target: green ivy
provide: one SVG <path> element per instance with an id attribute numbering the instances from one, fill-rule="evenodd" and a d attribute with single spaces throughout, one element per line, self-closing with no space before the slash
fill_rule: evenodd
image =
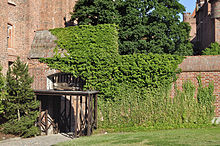
<path id="1" fill-rule="evenodd" d="M 185 83 L 183 87 L 183 91 L 176 91 L 176 96 L 172 99 L 169 95 L 170 84 L 176 79 L 176 74 L 180 72 L 177 65 L 182 62 L 183 57 L 173 55 L 143 54 L 120 55 L 118 52 L 118 40 L 117 26 L 108 24 L 103 25 L 91 26 L 79 26 L 64 28 L 60 28 L 51 30 L 52 34 L 57 37 L 57 45 L 56 54 L 51 58 L 42 58 L 41 61 L 47 63 L 49 67 L 68 73 L 71 73 L 77 77 L 83 78 L 86 82 L 85 89 L 94 90 L 99 90 L 100 92 L 98 103 L 99 107 L 99 127 L 104 128 L 144 127 L 161 129 L 187 127 L 197 127 L 201 125 L 209 124 L 210 119 L 213 115 L 213 85 L 207 88 L 200 87 L 198 91 L 198 101 L 194 98 L 195 88 L 190 82 Z M 205 99 L 206 103 L 209 107 L 203 105 Z M 204 97 L 208 95 L 207 99 Z"/>
<path id="2" fill-rule="evenodd" d="M 178 65 L 183 61 L 183 57 L 172 55 L 161 55 L 149 53 L 148 55 L 144 54 L 120 55 L 118 52 L 118 34 L 116 25 L 104 24 L 105 25 L 90 26 L 88 25 L 54 29 L 49 31 L 58 38 L 57 43 L 56 55 L 51 58 L 43 58 L 40 60 L 47 63 L 52 68 L 60 70 L 63 72 L 67 72 L 82 78 L 86 81 L 85 89 L 94 90 L 98 90 L 106 97 L 111 98 L 118 95 L 120 83 L 128 83 L 141 88 L 145 87 L 149 88 L 154 87 L 158 87 L 162 85 L 167 85 L 175 80 L 176 73 L 179 72 Z M 66 52 L 62 51 L 63 48 Z"/>

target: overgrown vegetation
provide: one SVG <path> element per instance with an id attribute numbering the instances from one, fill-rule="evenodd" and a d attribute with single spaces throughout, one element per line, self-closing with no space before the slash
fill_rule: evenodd
<path id="1" fill-rule="evenodd" d="M 158 87 L 162 85 L 167 85 L 175 80 L 175 76 L 178 71 L 178 64 L 182 62 L 183 58 L 178 56 L 172 55 L 144 54 L 122 55 L 119 54 L 117 49 L 118 45 L 117 38 L 117 28 L 115 25 L 111 25 L 105 24 L 107 25 L 88 26 L 90 25 L 83 26 L 79 26 L 50 30 L 58 38 L 57 43 L 59 48 L 67 50 L 62 56 L 57 49 L 57 54 L 52 58 L 40 59 L 45 62 L 52 68 L 60 70 L 64 72 L 73 73 L 74 76 L 80 77 L 86 80 L 86 84 L 85 89 L 94 90 L 99 90 L 103 94 L 103 98 L 114 98 L 119 92 L 121 82 L 131 84 L 140 88 L 145 87 L 149 88 Z"/>
<path id="2" fill-rule="evenodd" d="M 176 97 L 170 98 L 169 86 L 176 79 L 175 76 L 178 72 L 178 65 L 182 62 L 183 58 L 175 55 L 142 54 L 120 55 L 117 50 L 117 34 L 116 25 L 107 25 L 87 26 L 79 26 L 50 30 L 58 38 L 57 42 L 58 46 L 55 57 L 50 58 L 40 59 L 48 64 L 51 68 L 58 69 L 64 72 L 71 73 L 86 80 L 86 84 L 85 89 L 94 90 L 99 90 L 101 94 L 99 96 L 99 127 L 106 128 L 112 128 L 116 129 L 134 127 L 145 127 L 155 129 L 165 129 L 183 127 L 195 127 L 209 125 L 214 113 L 214 109 L 213 105 L 215 97 L 213 95 L 213 86 L 211 85 L 207 88 L 203 88 L 201 82 L 198 91 L 197 98 L 194 98 L 195 94 L 195 88 L 192 84 L 188 82 L 183 85 L 183 91 L 176 91 Z M 62 53 L 62 49 L 67 50 Z"/>
<path id="3" fill-rule="evenodd" d="M 202 55 L 220 55 L 220 46 L 216 41 L 215 43 L 211 43 L 210 47 L 209 47 L 202 51 Z"/>
<path id="4" fill-rule="evenodd" d="M 4 117 L 7 121 L 3 126 L 3 132 L 7 134 L 13 134 L 18 135 L 24 137 L 29 137 L 38 134 L 38 129 L 35 125 L 36 120 L 39 114 L 37 108 L 38 110 L 39 105 L 37 101 L 36 100 L 35 95 L 32 88 L 31 87 L 32 81 L 33 83 L 33 78 L 29 76 L 28 71 L 28 65 L 21 62 L 19 58 L 18 58 L 11 68 L 10 67 L 7 73 L 6 84 L 6 90 L 7 94 L 8 94 L 4 100 L 4 106 L 8 108 L 4 108 Z"/>
<path id="5" fill-rule="evenodd" d="M 174 98 L 170 98 L 170 90 L 166 88 L 161 88 L 154 90 L 146 90 L 146 88 L 136 88 L 132 86 L 128 85 L 121 85 L 119 95 L 115 96 L 114 100 L 109 100 L 99 99 L 99 106 L 100 110 L 99 114 L 99 128 L 119 130 L 120 131 L 138 128 L 142 127 L 144 129 L 163 129 L 184 128 L 201 127 L 211 125 L 211 121 L 214 116 L 215 102 L 215 97 L 213 94 L 214 88 L 212 83 L 207 87 L 203 87 L 200 79 L 198 79 L 199 83 L 198 92 L 195 98 L 195 87 L 189 80 L 183 84 L 182 91 L 176 90 L 176 94 Z"/>
<path id="6" fill-rule="evenodd" d="M 74 8 L 74 11 L 72 15 L 72 21 L 77 21 L 77 25 L 87 25 L 110 24 L 117 24 L 119 27 L 119 50 L 120 54 L 147 53 L 170 54 L 183 55 L 192 55 L 193 53 L 192 45 L 189 40 L 190 26 L 184 22 L 180 22 L 178 13 L 179 14 L 184 12 L 184 6 L 179 3 L 178 0 L 167 0 L 165 1 L 159 0 L 96 0 L 78 0 Z"/>

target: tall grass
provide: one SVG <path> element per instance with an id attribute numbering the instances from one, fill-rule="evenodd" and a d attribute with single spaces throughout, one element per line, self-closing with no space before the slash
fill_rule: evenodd
<path id="1" fill-rule="evenodd" d="M 170 90 L 167 88 L 150 89 L 152 90 L 136 88 L 133 86 L 122 84 L 119 95 L 112 99 L 99 99 L 99 128 L 111 128 L 115 129 L 119 128 L 138 127 L 142 127 L 148 129 L 165 129 L 180 128 L 199 127 L 204 126 L 211 125 L 211 120 L 214 116 L 214 108 L 215 96 L 213 95 L 214 87 L 212 83 L 207 87 L 202 87 L 201 81 L 199 78 L 199 84 L 197 96 L 195 98 L 195 93 L 196 89 L 194 85 L 189 81 L 185 82 L 182 87 L 182 91 L 177 90 L 174 98 L 170 98 Z"/>

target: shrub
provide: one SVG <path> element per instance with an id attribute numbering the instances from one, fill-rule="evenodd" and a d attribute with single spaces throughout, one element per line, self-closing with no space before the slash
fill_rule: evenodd
<path id="1" fill-rule="evenodd" d="M 220 55 L 220 46 L 216 41 L 215 43 L 211 43 L 210 47 L 205 49 L 205 50 L 202 51 L 202 55 Z"/>
<path id="2" fill-rule="evenodd" d="M 36 100 L 35 95 L 32 88 L 31 89 L 31 85 L 33 82 L 33 78 L 29 76 L 28 72 L 28 68 L 27 64 L 22 63 L 19 58 L 18 58 L 11 68 L 10 67 L 7 73 L 7 83 L 6 90 L 8 94 L 4 101 L 4 105 L 8 108 L 5 108 L 5 112 L 4 117 L 8 120 L 6 124 L 4 125 L 3 126 L 3 132 L 9 133 L 12 134 L 18 134 L 18 135 L 26 137 L 33 136 L 38 133 L 37 132 L 35 126 L 35 121 L 37 120 L 37 116 L 39 115 L 38 109 L 39 105 L 37 101 Z"/>
<path id="3" fill-rule="evenodd" d="M 3 128 L 3 132 L 6 134 L 12 134 L 20 136 L 25 137 L 25 138 L 35 136 L 39 134 L 39 128 L 35 126 L 34 125 L 35 121 L 36 123 L 37 116 L 38 115 L 34 114 L 30 116 L 22 116 L 20 120 L 18 121 L 17 119 L 11 120 L 10 120 L 2 126 Z"/>

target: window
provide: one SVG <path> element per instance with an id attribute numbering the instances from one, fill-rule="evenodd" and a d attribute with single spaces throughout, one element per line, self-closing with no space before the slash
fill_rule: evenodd
<path id="1" fill-rule="evenodd" d="M 12 38 L 13 34 L 12 36 L 12 30 L 13 26 L 9 24 L 8 23 L 7 30 L 7 44 L 8 48 L 12 48 Z"/>

